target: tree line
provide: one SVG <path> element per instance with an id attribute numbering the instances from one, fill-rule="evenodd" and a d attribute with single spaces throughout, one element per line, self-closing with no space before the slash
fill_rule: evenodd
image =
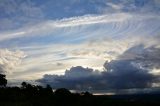
<path id="1" fill-rule="evenodd" d="M 111 106 L 160 106 L 160 94 L 153 94 L 133 95 L 111 95 L 113 96 L 102 95 L 96 96 L 86 91 L 87 92 L 75 93 L 71 93 L 68 89 L 64 88 L 60 88 L 56 90 L 55 89 L 54 93 L 50 85 L 46 85 L 46 87 L 43 87 L 39 85 L 33 85 L 26 82 L 22 82 L 20 87 L 12 87 L 6 86 L 7 84 L 7 80 L 5 75 L 0 74 L 0 106 L 108 106 L 106 105 Z"/>

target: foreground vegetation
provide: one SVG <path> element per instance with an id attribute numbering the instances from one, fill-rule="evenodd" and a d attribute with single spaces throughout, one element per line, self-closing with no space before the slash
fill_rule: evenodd
<path id="1" fill-rule="evenodd" d="M 45 88 L 41 86 L 37 85 L 32 85 L 25 82 L 24 81 L 21 85 L 21 87 L 6 87 L 7 82 L 6 81 L 8 80 L 4 80 L 5 76 L 2 77 L 3 81 L 0 85 L 0 106 L 160 106 L 160 95 L 158 94 L 147 94 L 127 95 L 114 95 L 110 96 L 104 95 L 98 95 L 100 96 L 93 95 L 88 92 L 76 93 L 72 93 L 68 90 L 64 88 L 57 89 L 54 93 L 51 88 L 48 84 Z"/>

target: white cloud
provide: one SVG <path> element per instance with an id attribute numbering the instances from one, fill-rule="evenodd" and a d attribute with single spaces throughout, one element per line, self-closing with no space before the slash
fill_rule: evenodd
<path id="1" fill-rule="evenodd" d="M 121 10 L 122 9 L 124 5 L 120 4 L 114 4 L 110 2 L 107 2 L 106 4 L 116 10 Z"/>
<path id="2" fill-rule="evenodd" d="M 102 64 L 107 60 L 109 61 L 114 59 L 121 54 L 127 49 L 132 46 L 143 42 L 146 45 L 144 46 L 157 44 L 159 41 L 159 39 L 155 39 L 155 37 L 149 37 L 158 33 L 159 24 L 157 24 L 160 19 L 158 15 L 146 14 L 148 15 L 141 14 L 119 13 L 112 13 L 114 14 L 108 13 L 110 14 L 96 15 L 87 15 L 76 17 L 67 18 L 59 20 L 48 20 L 38 23 L 34 25 L 25 27 L 12 31 L 8 31 L 0 34 L 0 43 L 8 40 L 5 46 L 10 43 L 11 38 L 16 41 L 11 41 L 11 48 L 14 43 L 19 42 L 22 37 L 22 42 L 16 45 L 17 48 L 22 47 L 20 49 L 24 50 L 28 55 L 24 60 L 20 67 L 17 68 L 16 73 L 13 73 L 12 77 L 23 77 L 23 76 L 32 78 L 34 77 L 30 77 L 33 73 L 37 74 L 36 78 L 43 75 L 37 73 L 51 73 L 60 74 L 64 73 L 64 70 L 69 68 L 73 66 L 81 65 L 87 67 L 92 67 L 96 69 L 102 68 Z M 44 40 L 48 38 L 53 40 L 53 42 L 48 45 L 46 40 L 45 45 L 40 45 L 36 38 Z M 35 36 L 34 44 L 30 44 L 30 39 L 24 40 L 27 38 L 31 38 Z M 59 39 L 64 41 L 62 42 L 54 43 L 54 38 L 58 41 Z M 72 41 L 76 42 L 77 39 L 82 39 L 82 41 L 75 43 L 71 43 Z M 57 63 L 61 63 L 64 64 L 58 67 Z M 28 47 L 20 46 L 24 44 Z M 61 37 L 57 40 L 55 37 Z M 22 43 L 27 40 L 27 43 Z M 39 37 L 44 36 L 43 39 Z M 68 41 L 66 44 L 66 38 Z M 117 7 L 114 5 L 115 8 L 119 8 Z M 48 36 L 45 38 L 46 34 Z"/>
<path id="3" fill-rule="evenodd" d="M 17 66 L 21 63 L 22 57 L 23 59 L 26 55 L 21 51 L 14 51 L 16 52 L 5 49 L 0 49 L 0 73 L 8 73 L 6 74 L 11 73 L 13 72 L 11 71 L 15 68 L 17 68 Z"/>
<path id="4" fill-rule="evenodd" d="M 104 23 L 117 22 L 121 22 L 128 19 L 132 17 L 130 14 L 122 13 L 117 13 L 119 14 L 114 14 L 100 15 L 98 16 L 94 15 L 96 16 L 88 15 L 79 17 L 75 17 L 67 19 L 64 19 L 57 22 L 56 26 L 59 27 L 67 27 L 71 26 L 86 25 L 91 24 Z"/>
<path id="5" fill-rule="evenodd" d="M 72 38 L 70 40 L 85 38 L 93 36 L 104 36 L 115 37 L 122 36 L 120 37 L 127 36 L 135 36 L 148 35 L 149 33 L 154 35 L 158 33 L 158 30 L 155 30 L 160 26 L 157 24 L 155 24 L 159 21 L 160 17 L 157 15 L 151 15 L 153 14 L 148 15 L 140 14 L 120 13 L 112 13 L 114 14 L 109 13 L 111 14 L 99 15 L 83 15 L 85 16 L 67 18 L 59 20 L 47 20 L 31 26 L 23 27 L 17 30 L 4 32 L 0 34 L 0 42 L 7 41 L 5 40 L 17 39 L 21 38 L 21 39 L 41 36 L 46 36 L 59 37 L 59 36 Z M 99 27 L 95 30 L 90 32 L 91 29 L 97 27 L 95 26 Z M 152 29 L 146 30 L 149 26 L 152 26 Z M 87 36 L 82 36 L 82 35 L 86 35 Z"/>
<path id="6" fill-rule="evenodd" d="M 22 37 L 37 36 L 41 36 L 47 34 L 45 33 L 50 33 L 57 29 L 58 28 L 70 27 L 74 27 L 83 25 L 98 24 L 102 24 L 114 22 L 122 22 L 132 17 L 130 14 L 122 13 L 119 13 L 117 14 L 98 15 L 88 15 L 77 17 L 68 18 L 59 20 L 50 20 L 42 22 L 33 26 L 28 26 L 26 29 L 26 27 L 7 33 L 9 32 L 5 33 L 5 32 L 0 34 L 1 38 L 0 37 L 0 41 L 16 38 Z"/>
<path id="7" fill-rule="evenodd" d="M 107 38 L 104 38 L 87 41 L 82 43 L 74 44 L 48 44 L 48 45 L 21 47 L 20 49 L 24 51 L 28 56 L 23 60 L 23 62 L 20 67 L 17 68 L 16 73 L 14 73 L 9 77 L 16 78 L 25 78 L 29 79 L 34 77 L 30 77 L 33 73 L 37 76 L 33 78 L 38 78 L 42 76 L 45 73 L 58 74 L 64 74 L 65 70 L 71 68 L 69 67 L 75 66 L 92 67 L 93 69 L 97 69 L 102 70 L 103 66 L 103 64 L 107 59 L 107 61 L 111 61 L 115 59 L 117 59 L 118 56 L 122 54 L 129 48 L 136 45 L 143 44 L 145 45 L 145 47 L 156 45 L 156 47 L 159 43 L 159 41 L 157 37 L 156 39 L 153 37 L 148 37 L 147 39 L 144 37 L 131 37 L 129 38 L 116 40 Z M 62 65 L 57 65 L 60 63 Z"/>
<path id="8" fill-rule="evenodd" d="M 39 80 L 37 80 L 43 84 L 49 84 L 53 86 L 55 88 L 59 88 L 64 87 L 70 89 L 82 90 L 85 89 L 96 90 L 100 90 L 117 89 L 115 90 L 124 89 L 131 89 L 142 88 L 142 89 L 146 88 L 159 87 L 159 83 L 160 81 L 159 76 L 159 72 L 160 66 L 159 68 L 160 61 L 160 57 L 159 59 L 160 53 L 160 48 L 154 48 L 156 47 L 152 45 L 149 47 L 144 48 L 146 47 L 143 45 L 141 45 L 137 44 L 139 45 L 134 45 L 134 46 L 127 49 L 123 54 L 119 55 L 117 59 L 111 60 L 110 62 L 106 61 L 104 65 L 104 69 L 102 72 L 98 71 L 94 71 L 94 69 L 90 68 L 85 68 L 81 66 L 79 66 L 73 67 L 68 70 L 66 70 L 64 75 L 47 74 L 43 76 L 43 78 Z M 136 56 L 126 56 L 126 54 L 133 54 Z M 157 67 L 157 70 L 153 69 Z M 138 64 L 138 63 L 143 63 L 139 65 Z"/>

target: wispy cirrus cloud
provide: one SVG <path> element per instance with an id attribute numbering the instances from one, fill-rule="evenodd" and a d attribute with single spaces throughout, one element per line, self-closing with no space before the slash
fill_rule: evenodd
<path id="1" fill-rule="evenodd" d="M 32 26 L 22 28 L 17 30 L 5 32 L 2 32 L 0 35 L 1 36 L 0 40 L 1 42 L 10 41 L 11 43 L 18 39 L 17 43 L 19 42 L 21 43 L 25 41 L 24 38 L 31 41 L 28 43 L 34 43 L 32 42 L 33 40 L 31 39 L 35 39 L 34 42 L 39 43 L 41 43 L 42 41 L 46 42 L 45 41 L 40 39 L 44 39 L 47 41 L 58 41 L 53 39 L 58 39 L 59 43 L 63 39 L 64 43 L 66 41 L 72 41 L 80 39 L 84 39 L 93 38 L 100 35 L 101 36 L 116 37 L 120 36 L 120 38 L 124 37 L 125 36 L 142 36 L 152 34 L 154 37 L 154 35 L 158 35 L 159 31 L 158 32 L 159 24 L 155 24 L 160 20 L 159 16 L 155 15 L 142 15 L 138 14 L 122 13 L 113 13 L 115 14 L 97 15 L 88 15 L 77 17 L 68 18 L 59 20 L 50 20 L 42 22 Z M 149 26 L 152 26 L 152 29 L 149 29 L 148 30 Z M 147 32 L 145 29 L 148 29 Z M 36 36 L 37 37 L 39 38 L 37 40 Z M 92 29 L 96 29 L 96 31 L 94 30 Z M 49 39 L 45 38 L 48 37 Z"/>
<path id="2" fill-rule="evenodd" d="M 0 22 L 1 26 L 0 27 L 0 31 L 4 31 L 15 30 L 19 28 L 23 27 L 27 25 L 32 25 L 43 20 L 44 19 L 44 15 L 42 11 L 42 8 L 39 6 L 38 6 L 30 0 L 21 1 L 19 0 L 11 0 L 13 1 L 7 0 L 1 0 L 0 3 L 0 13 L 1 13 L 0 15 L 1 19 L 0 17 Z"/>
<path id="3" fill-rule="evenodd" d="M 27 36 L 27 37 L 32 36 L 43 36 L 42 34 L 48 33 L 52 33 L 56 30 L 58 30 L 57 28 L 73 27 L 89 25 L 97 24 L 101 24 L 117 22 L 122 22 L 132 17 L 130 14 L 120 13 L 116 14 L 104 15 L 89 15 L 77 17 L 68 18 L 59 20 L 51 20 L 45 21 L 35 25 L 28 28 L 24 27 L 24 28 L 9 32 L 10 33 L 6 32 L 0 34 L 1 38 L 0 40 L 2 41 L 5 40 L 17 38 Z M 117 18 L 118 17 L 120 18 Z"/>
<path id="4" fill-rule="evenodd" d="M 8 75 L 9 78 L 18 79 L 18 78 L 29 79 L 36 79 L 41 77 L 45 74 L 61 74 L 61 75 L 65 73 L 65 69 L 69 69 L 73 66 L 78 66 L 91 67 L 98 70 L 102 71 L 101 68 L 103 68 L 103 64 L 106 60 L 109 61 L 115 60 L 128 49 L 139 44 L 144 44 L 146 48 L 152 45 L 158 47 L 159 43 L 160 23 L 159 25 L 160 20 L 158 6 L 159 1 L 155 0 L 148 0 L 144 1 L 132 0 L 134 1 L 127 0 L 107 1 L 105 0 L 101 1 L 97 0 L 91 1 L 82 0 L 78 1 L 70 0 L 69 1 L 63 0 L 61 2 L 57 1 L 31 1 L 29 0 L 25 1 L 21 1 L 17 0 L 11 1 L 5 0 L 5 3 L 0 3 L 0 12 L 0 17 L 3 16 L 4 18 L 0 19 L 1 23 L 0 29 L 4 29 L 0 33 L 0 48 L 9 48 L 13 50 L 19 49 L 28 55 L 16 69 L 12 74 Z M 122 61 L 118 61 L 119 64 Z M 5 15 L 10 16 L 6 17 Z"/>

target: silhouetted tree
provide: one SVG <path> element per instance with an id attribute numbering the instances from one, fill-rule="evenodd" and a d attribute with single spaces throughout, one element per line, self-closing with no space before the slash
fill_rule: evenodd
<path id="1" fill-rule="evenodd" d="M 67 96 L 71 95 L 71 93 L 68 89 L 64 88 L 61 88 L 57 89 L 54 93 L 56 94 L 54 95 L 61 96 Z"/>
<path id="2" fill-rule="evenodd" d="M 0 86 L 1 86 L 5 87 L 7 84 L 7 82 L 6 75 L 0 74 Z"/>
<path id="3" fill-rule="evenodd" d="M 42 91 L 43 89 L 43 87 L 39 85 L 36 86 L 39 91 Z"/>
<path id="4" fill-rule="evenodd" d="M 50 94 L 52 94 L 53 93 L 52 88 L 51 86 L 47 84 L 46 87 L 47 92 Z"/>
<path id="5" fill-rule="evenodd" d="M 22 82 L 22 84 L 21 84 L 23 89 L 27 87 L 27 83 L 26 82 Z"/>
<path id="6" fill-rule="evenodd" d="M 86 96 L 92 96 L 92 94 L 87 91 L 86 92 L 82 92 L 81 95 Z"/>

